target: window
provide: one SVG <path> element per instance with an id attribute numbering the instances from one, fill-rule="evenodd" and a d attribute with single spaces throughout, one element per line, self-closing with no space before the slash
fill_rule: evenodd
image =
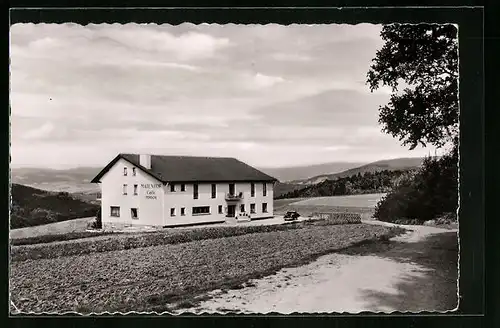
<path id="1" fill-rule="evenodd" d="M 185 216 L 185 209 L 183 206 L 181 209 L 181 216 Z"/>
<path id="2" fill-rule="evenodd" d="M 267 203 L 263 203 L 262 206 L 262 211 L 263 213 L 267 213 Z"/>
<path id="3" fill-rule="evenodd" d="M 136 169 L 134 166 L 132 169 L 132 176 L 136 176 Z"/>
<path id="4" fill-rule="evenodd" d="M 229 184 L 229 193 L 230 195 L 234 195 L 235 193 L 235 184 L 233 183 L 231 184 Z"/>
<path id="5" fill-rule="evenodd" d="M 134 195 L 138 195 L 138 185 L 136 184 L 134 184 L 133 189 L 133 193 Z"/>
<path id="6" fill-rule="evenodd" d="M 127 176 L 127 167 L 124 167 L 124 171 L 123 172 L 124 176 Z"/>
<path id="7" fill-rule="evenodd" d="M 198 184 L 194 184 L 193 187 L 193 197 L 194 199 L 198 199 Z"/>
<path id="8" fill-rule="evenodd" d="M 127 184 L 123 184 L 123 195 L 127 195 Z"/>
<path id="9" fill-rule="evenodd" d="M 138 219 L 138 209 L 136 208 L 131 208 L 131 215 L 132 219 Z"/>
<path id="10" fill-rule="evenodd" d="M 184 192 L 185 190 L 185 184 L 181 184 L 181 191 Z"/>
<path id="11" fill-rule="evenodd" d="M 218 212 L 219 214 L 223 214 L 223 207 L 224 206 L 220 205 L 218 207 Z"/>
<path id="12" fill-rule="evenodd" d="M 240 212 L 244 213 L 245 211 L 245 204 L 241 204 L 240 207 Z"/>
<path id="13" fill-rule="evenodd" d="M 265 183 L 263 183 L 263 196 L 266 196 L 267 194 L 267 184 Z"/>
<path id="14" fill-rule="evenodd" d="M 175 216 L 175 208 L 171 208 L 170 211 L 170 216 Z"/>
<path id="15" fill-rule="evenodd" d="M 208 206 L 203 206 L 199 207 L 193 207 L 192 209 L 192 213 L 193 215 L 210 214 L 210 207 Z"/>
<path id="16" fill-rule="evenodd" d="M 170 186 L 170 190 L 171 192 L 175 192 L 175 184 L 171 184 Z"/>
<path id="17" fill-rule="evenodd" d="M 255 197 L 255 184 L 253 183 L 251 183 L 251 197 Z"/>
<path id="18" fill-rule="evenodd" d="M 110 209 L 110 215 L 113 217 L 120 217 L 120 207 L 115 206 L 111 206 Z"/>
<path id="19" fill-rule="evenodd" d="M 255 204 L 250 204 L 250 211 L 253 215 L 255 212 Z"/>
<path id="20" fill-rule="evenodd" d="M 211 187 L 211 198 L 216 198 L 216 184 L 212 184 Z"/>

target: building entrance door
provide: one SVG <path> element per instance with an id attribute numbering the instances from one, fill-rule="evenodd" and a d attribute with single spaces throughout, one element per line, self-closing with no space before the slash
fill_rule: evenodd
<path id="1" fill-rule="evenodd" d="M 230 217 L 235 217 L 236 207 L 236 205 L 228 205 L 228 209 L 227 216 Z"/>

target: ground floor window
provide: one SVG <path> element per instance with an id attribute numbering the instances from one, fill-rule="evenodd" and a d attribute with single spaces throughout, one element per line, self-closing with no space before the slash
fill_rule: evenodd
<path id="1" fill-rule="evenodd" d="M 243 212 L 241 213 L 245 212 L 245 204 L 241 204 L 240 207 L 240 212 Z"/>
<path id="2" fill-rule="evenodd" d="M 255 204 L 250 204 L 250 211 L 253 215 L 255 212 Z"/>
<path id="3" fill-rule="evenodd" d="M 263 203 L 262 206 L 262 211 L 263 213 L 267 213 L 268 209 L 267 211 L 267 203 Z"/>
<path id="4" fill-rule="evenodd" d="M 210 207 L 208 206 L 202 206 L 198 207 L 193 207 L 192 210 L 192 214 L 194 215 L 205 214 L 209 214 L 210 212 Z"/>
<path id="5" fill-rule="evenodd" d="M 223 214 L 223 206 L 222 205 L 218 205 L 218 212 L 219 214 Z"/>
<path id="6" fill-rule="evenodd" d="M 138 219 L 138 209 L 136 208 L 131 208 L 131 215 L 132 219 Z"/>
<path id="7" fill-rule="evenodd" d="M 185 216 L 185 208 L 183 208 L 185 207 L 181 208 L 181 216 Z"/>
<path id="8" fill-rule="evenodd" d="M 113 217 L 120 217 L 120 207 L 116 206 L 111 206 L 110 209 L 110 215 Z"/>
<path id="9" fill-rule="evenodd" d="M 175 208 L 171 208 L 170 211 L 170 216 L 175 216 Z"/>

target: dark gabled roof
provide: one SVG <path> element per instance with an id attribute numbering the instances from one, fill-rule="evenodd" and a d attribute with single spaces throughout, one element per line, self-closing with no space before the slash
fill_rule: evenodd
<path id="1" fill-rule="evenodd" d="M 91 182 L 97 184 L 104 175 L 120 159 L 124 159 L 163 183 L 174 182 L 197 182 L 262 181 L 274 182 L 276 179 L 234 158 L 210 157 L 178 156 L 173 156 L 151 155 L 151 169 L 148 169 L 139 164 L 139 154 L 118 154 Z"/>

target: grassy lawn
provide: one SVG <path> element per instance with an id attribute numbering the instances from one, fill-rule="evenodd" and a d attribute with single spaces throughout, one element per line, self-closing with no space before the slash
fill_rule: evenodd
<path id="1" fill-rule="evenodd" d="M 299 198 L 291 199 L 282 199 L 274 200 L 274 211 L 276 215 L 282 215 L 288 211 L 297 211 L 302 216 L 309 216 L 316 212 L 344 212 L 359 213 L 363 219 L 370 219 L 374 212 L 374 207 L 377 202 L 384 194 L 364 194 L 362 195 L 334 196 L 328 197 Z"/>
<path id="2" fill-rule="evenodd" d="M 382 194 L 368 194 L 352 195 L 340 196 L 318 197 L 311 198 L 299 200 L 295 205 L 318 206 L 331 206 L 359 208 L 373 208 L 377 203 L 385 194 L 381 193 Z"/>
<path id="3" fill-rule="evenodd" d="M 317 205 L 297 205 L 295 202 L 284 207 L 274 212 L 278 215 L 283 215 L 287 211 L 297 211 L 301 216 L 306 217 L 310 216 L 314 213 L 319 212 L 340 212 L 359 213 L 363 218 L 367 217 L 371 217 L 374 211 L 373 208 L 365 207 L 349 207 L 339 206 Z"/>
<path id="4" fill-rule="evenodd" d="M 82 218 L 78 219 L 74 219 L 60 222 L 41 225 L 31 227 L 27 227 L 15 229 L 10 229 L 10 239 L 30 238 L 43 236 L 48 235 L 64 234 L 77 232 L 78 233 L 86 231 L 88 222 L 92 220 L 92 218 Z"/>
<path id="5" fill-rule="evenodd" d="M 84 313 L 110 311 L 154 311 L 161 312 L 169 310 L 175 302 L 189 299 L 206 291 L 221 288 L 236 288 L 248 280 L 271 274 L 285 267 L 302 265 L 320 256 L 369 239 L 377 239 L 400 232 L 386 227 L 360 224 L 342 225 L 330 225 L 324 223 L 305 225 L 297 229 L 246 234 L 231 237 L 199 240 L 181 243 L 44 259 L 12 262 L 10 266 L 11 300 L 19 310 L 40 312 L 73 311 Z"/>
<path id="6" fill-rule="evenodd" d="M 276 199 L 272 202 L 274 202 L 274 209 L 275 211 L 292 203 L 300 201 L 306 199 L 304 198 L 290 198 L 286 199 Z"/>

